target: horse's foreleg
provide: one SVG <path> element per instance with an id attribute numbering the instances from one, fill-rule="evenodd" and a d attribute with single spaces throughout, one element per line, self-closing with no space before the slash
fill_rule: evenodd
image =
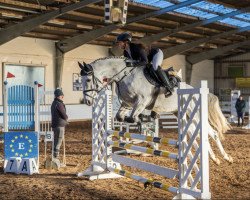
<path id="1" fill-rule="evenodd" d="M 225 151 L 218 136 L 217 132 L 216 132 L 210 128 L 209 133 L 209 134 L 213 140 L 214 140 L 216 144 L 219 149 L 220 153 L 223 155 L 223 159 L 224 159 L 229 162 L 231 163 L 233 162 L 233 158 L 225 152 Z"/>
<path id="2" fill-rule="evenodd" d="M 119 109 L 116 115 L 116 117 L 117 121 L 122 122 L 124 121 L 125 117 L 129 111 L 130 109 L 123 104 L 122 104 Z"/>
<path id="3" fill-rule="evenodd" d="M 138 100 L 134 106 L 130 116 L 126 118 L 125 117 L 125 121 L 129 122 L 130 123 L 139 122 L 140 120 L 138 116 L 140 115 L 138 114 L 141 114 L 146 107 L 147 106 L 147 102 L 146 102 L 143 100 Z"/>

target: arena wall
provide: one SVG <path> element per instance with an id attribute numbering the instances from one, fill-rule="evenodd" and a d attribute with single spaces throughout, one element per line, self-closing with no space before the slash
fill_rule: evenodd
<path id="1" fill-rule="evenodd" d="M 206 60 L 201 62 L 200 62 L 194 65 L 193 66 L 192 77 L 191 81 L 191 85 L 194 87 L 199 87 L 200 81 L 203 80 L 207 80 L 208 84 L 209 91 L 213 93 L 214 89 L 214 61 L 212 60 Z"/>
<path id="2" fill-rule="evenodd" d="M 45 67 L 45 89 L 50 90 L 54 88 L 55 58 L 55 42 L 50 40 L 30 38 L 24 37 L 19 37 L 1 46 L 0 47 L 0 63 L 3 68 L 4 63 L 8 63 L 30 65 L 39 65 Z M 73 73 L 80 73 L 77 63 L 79 61 L 85 61 L 87 64 L 98 58 L 108 56 L 108 48 L 106 47 L 94 45 L 84 45 L 65 54 L 63 75 L 62 80 L 62 87 L 64 91 L 65 95 L 65 103 L 69 105 L 72 104 L 79 104 L 82 97 L 82 91 L 73 91 Z M 208 80 L 209 89 L 213 89 L 213 61 L 204 61 L 195 65 L 194 66 L 194 70 L 192 74 L 192 85 L 196 87 L 198 86 L 200 80 Z M 185 81 L 185 66 L 186 64 L 184 55 L 177 55 L 167 59 L 163 63 L 163 67 L 165 68 L 173 66 L 175 70 L 182 70 L 182 77 Z M 0 90 L 2 94 L 2 90 L 3 75 L 0 78 Z M 0 97 L 0 103 L 2 106 L 2 95 Z M 1 69 L 1 74 L 3 71 Z"/>

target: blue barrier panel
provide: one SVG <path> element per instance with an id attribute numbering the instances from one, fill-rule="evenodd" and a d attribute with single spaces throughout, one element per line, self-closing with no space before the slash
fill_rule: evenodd
<path id="1" fill-rule="evenodd" d="M 35 115 L 34 106 L 35 102 L 34 95 L 34 88 L 29 86 L 21 85 L 16 85 L 8 88 L 8 126 L 9 130 L 34 130 L 35 128 L 35 121 L 34 117 Z"/>
<path id="2" fill-rule="evenodd" d="M 4 146 L 5 160 L 11 157 L 31 158 L 33 158 L 38 159 L 39 151 L 38 133 L 36 132 L 20 132 L 16 131 L 18 132 L 8 132 L 4 133 Z"/>

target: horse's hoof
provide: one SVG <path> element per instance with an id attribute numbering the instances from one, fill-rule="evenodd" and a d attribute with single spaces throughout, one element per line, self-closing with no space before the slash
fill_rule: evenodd
<path id="1" fill-rule="evenodd" d="M 220 161 L 218 158 L 215 158 L 214 163 L 215 161 L 215 164 L 219 166 L 221 162 Z"/>
<path id="2" fill-rule="evenodd" d="M 229 163 L 233 163 L 233 158 L 230 156 L 229 155 L 227 160 Z"/>
<path id="3" fill-rule="evenodd" d="M 117 116 L 116 115 L 115 120 L 119 122 L 123 122 L 125 120 L 119 116 Z"/>
<path id="4" fill-rule="evenodd" d="M 151 118 L 155 119 L 159 119 L 160 117 L 160 116 L 157 112 L 153 111 L 151 111 L 151 115 L 150 113 Z"/>
<path id="5" fill-rule="evenodd" d="M 125 117 L 124 121 L 128 123 L 134 123 L 136 121 L 131 117 Z"/>

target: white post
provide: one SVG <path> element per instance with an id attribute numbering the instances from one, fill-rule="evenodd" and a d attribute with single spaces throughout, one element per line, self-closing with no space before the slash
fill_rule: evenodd
<path id="1" fill-rule="evenodd" d="M 154 131 L 153 129 L 154 133 L 154 137 L 159 137 L 159 119 L 155 119 L 154 122 Z M 159 150 L 159 144 L 155 143 L 154 145 L 154 149 Z"/>
<path id="2" fill-rule="evenodd" d="M 4 86 L 3 90 L 4 88 L 3 95 L 3 118 L 4 132 L 8 132 L 8 88 L 7 83 L 8 85 L 7 81 L 4 81 Z"/>
<path id="3" fill-rule="evenodd" d="M 179 165 L 179 187 L 177 196 L 173 199 L 192 199 L 195 197 L 203 199 L 210 199 L 211 195 L 209 189 L 209 178 L 208 145 L 208 93 L 207 82 L 202 81 L 201 88 L 193 88 L 188 86 L 184 83 L 180 83 L 179 88 L 177 91 L 178 97 L 178 115 L 179 149 L 178 153 Z M 191 150 L 198 137 L 200 142 L 199 146 L 193 156 Z M 195 165 L 197 165 L 197 161 L 199 161 L 200 165 L 195 175 L 192 175 L 192 171 Z"/>
<path id="4" fill-rule="evenodd" d="M 104 17 L 105 23 L 112 23 L 112 16 L 111 18 L 112 13 L 111 15 L 113 4 L 113 0 L 107 0 L 109 1 L 104 0 L 104 10 L 105 8 Z"/>
<path id="5" fill-rule="evenodd" d="M 207 86 L 207 81 L 201 81 L 201 87 L 200 91 L 201 99 L 200 97 L 201 103 L 200 101 L 201 110 L 200 114 L 201 126 L 200 137 L 201 157 L 200 165 L 201 175 L 201 199 L 209 199 L 211 198 L 211 194 L 209 188 L 209 166 L 208 141 L 208 94 L 209 92 Z"/>
<path id="6" fill-rule="evenodd" d="M 35 130 L 38 134 L 39 135 L 40 126 L 39 119 L 39 97 L 38 92 L 39 94 L 38 87 L 38 83 L 36 80 L 34 83 L 34 102 L 35 100 L 34 105 L 34 114 L 35 126 Z"/>
<path id="7" fill-rule="evenodd" d="M 241 128 L 246 129 L 250 129 L 250 97 L 249 95 L 248 106 L 248 122 L 249 120 L 248 124 L 244 127 Z"/>
<path id="8" fill-rule="evenodd" d="M 183 134 L 184 128 L 186 124 L 186 113 L 184 116 L 180 117 L 183 113 L 184 102 L 183 94 L 178 94 L 178 133 L 179 148 L 178 153 L 179 159 L 179 163 L 178 167 L 179 171 L 179 187 L 182 188 L 187 188 L 187 182 L 185 181 L 183 181 L 184 175 L 185 177 L 185 172 L 187 168 L 187 159 L 185 159 L 182 163 L 181 161 L 183 158 L 185 147 L 185 143 L 187 142 L 186 135 L 183 139 Z M 186 84 L 185 82 L 181 82 L 179 85 L 179 89 L 184 89 L 186 88 Z M 184 194 L 179 194 L 179 196 L 177 195 L 176 199 L 180 198 L 181 199 L 185 198 Z"/>
<path id="9" fill-rule="evenodd" d="M 39 134 L 40 129 L 39 112 L 39 97 L 38 92 L 39 94 L 38 87 L 38 83 L 36 80 L 34 83 L 34 110 L 35 129 L 35 132 L 37 132 L 37 144 L 38 152 L 37 165 L 39 170 L 39 136 L 40 132 Z"/>
<path id="10" fill-rule="evenodd" d="M 108 131 L 112 130 L 113 113 L 112 98 L 112 92 L 108 90 L 106 90 L 105 93 L 105 107 L 106 105 L 105 114 L 105 130 L 104 137 L 106 141 L 105 142 L 107 165 L 107 169 L 112 168 L 116 168 L 121 169 L 120 164 L 113 161 L 111 157 L 112 153 L 112 146 L 110 146 L 108 145 L 109 141 L 112 141 L 112 135 L 108 135 Z"/>

